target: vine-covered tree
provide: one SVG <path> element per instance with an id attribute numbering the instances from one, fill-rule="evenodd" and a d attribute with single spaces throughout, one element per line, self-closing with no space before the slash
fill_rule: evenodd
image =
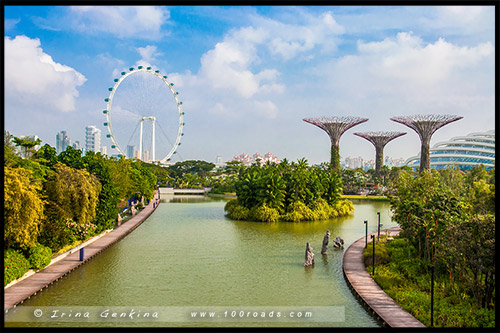
<path id="1" fill-rule="evenodd" d="M 90 174 L 85 170 L 79 170 L 71 168 L 61 163 L 58 163 L 54 166 L 55 172 L 49 176 L 45 185 L 45 192 L 48 202 L 52 209 L 49 210 L 53 219 L 70 219 L 80 224 L 90 224 L 94 219 L 96 215 L 96 209 L 98 201 L 98 197 L 101 190 L 101 185 L 96 177 Z"/>
<path id="2" fill-rule="evenodd" d="M 39 231 L 39 226 L 44 216 L 44 203 L 40 194 L 41 186 L 38 182 L 31 182 L 32 172 L 21 168 L 12 168 L 4 166 L 4 247 L 7 249 L 14 245 L 24 248 L 34 247 L 36 242 Z"/>

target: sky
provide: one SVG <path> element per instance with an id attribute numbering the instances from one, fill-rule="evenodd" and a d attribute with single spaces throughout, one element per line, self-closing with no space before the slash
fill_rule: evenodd
<path id="1" fill-rule="evenodd" d="M 410 158 L 420 152 L 420 138 L 412 129 L 390 120 L 390 117 L 419 114 L 451 114 L 464 117 L 440 129 L 432 136 L 431 145 L 470 133 L 493 130 L 495 118 L 494 73 L 495 43 L 495 6 L 151 6 L 4 6 L 5 129 L 15 136 L 36 135 L 45 143 L 55 147 L 57 133 L 65 129 L 72 141 L 85 142 L 85 126 L 94 125 L 102 130 L 102 141 L 109 155 L 117 154 L 106 135 L 104 108 L 115 78 L 131 67 L 150 66 L 165 75 L 179 93 L 185 124 L 181 144 L 171 161 L 194 160 L 215 161 L 218 155 L 226 162 L 239 154 L 269 153 L 293 161 L 305 157 L 311 165 L 330 160 L 330 139 L 324 131 L 301 120 L 307 117 L 332 116 L 350 116 L 363 117 L 369 120 L 346 131 L 340 139 L 340 157 L 359 157 L 369 160 L 376 156 L 372 143 L 352 133 L 375 131 L 395 131 L 408 133 L 386 144 L 383 155 L 395 158 Z M 169 150 L 177 134 L 178 113 L 172 92 L 144 85 L 135 86 L 136 92 L 148 100 L 146 104 L 162 106 L 168 116 L 158 128 L 156 146 Z M 124 97 L 123 104 L 111 109 L 112 121 L 112 127 L 127 133 L 136 133 L 138 121 L 125 123 L 127 108 Z M 138 134 L 116 139 L 121 147 L 131 144 L 138 146 Z M 120 84 L 112 104 L 128 93 Z M 134 83 L 134 75 L 129 75 L 123 82 Z M 144 122 L 145 142 L 147 133 L 152 134 Z"/>

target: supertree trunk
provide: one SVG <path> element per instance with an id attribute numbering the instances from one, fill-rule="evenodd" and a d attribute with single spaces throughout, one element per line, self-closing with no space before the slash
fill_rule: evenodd
<path id="1" fill-rule="evenodd" d="M 375 171 L 375 175 L 378 176 L 380 175 L 383 164 L 383 151 L 386 144 L 392 140 L 398 137 L 407 134 L 404 132 L 365 132 L 361 133 L 354 133 L 354 134 L 363 138 L 369 141 L 375 146 L 376 153 L 375 162 L 376 160 Z"/>

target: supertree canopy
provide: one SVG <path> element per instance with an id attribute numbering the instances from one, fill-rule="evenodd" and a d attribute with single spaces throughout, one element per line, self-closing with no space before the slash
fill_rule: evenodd
<path id="1" fill-rule="evenodd" d="M 386 144 L 392 140 L 396 138 L 406 134 L 405 132 L 384 132 L 381 131 L 377 132 L 367 132 L 355 133 L 353 134 L 362 137 L 369 141 L 375 146 L 376 152 L 376 159 L 375 174 L 379 176 L 383 163 L 383 150 Z"/>
<path id="2" fill-rule="evenodd" d="M 430 141 L 433 134 L 436 130 L 452 122 L 462 119 L 462 116 L 451 115 L 429 114 L 422 115 L 418 114 L 419 115 L 400 116 L 392 117 L 391 120 L 407 126 L 414 130 L 419 135 L 421 142 L 420 167 L 420 172 L 430 169 Z"/>
<path id="3" fill-rule="evenodd" d="M 340 138 L 344 132 L 353 127 L 361 123 L 368 121 L 368 118 L 355 117 L 351 116 L 322 116 L 320 117 L 308 118 L 304 118 L 303 121 L 314 125 L 324 130 L 330 136 L 331 144 L 331 166 L 332 170 L 340 174 L 340 163 L 339 142 Z"/>

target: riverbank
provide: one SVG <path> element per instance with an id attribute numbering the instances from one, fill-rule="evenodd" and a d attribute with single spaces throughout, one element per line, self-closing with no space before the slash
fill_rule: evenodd
<path id="1" fill-rule="evenodd" d="M 156 209 L 160 202 L 160 197 L 158 192 L 156 192 L 154 198 L 136 215 L 116 228 L 106 233 L 79 245 L 75 248 L 70 250 L 63 256 L 54 258 L 50 265 L 39 271 L 35 272 L 4 288 L 4 313 L 9 310 L 61 278 L 121 239 L 130 233 L 147 219 Z M 80 249 L 83 249 L 84 258 L 80 261 Z"/>
<path id="2" fill-rule="evenodd" d="M 373 315 L 386 326 L 393 328 L 403 328 L 414 327 L 422 328 L 427 327 L 402 308 L 378 286 L 367 271 L 363 261 L 363 253 L 365 246 L 365 237 L 361 237 L 350 246 L 344 254 L 342 266 L 344 276 L 349 286 L 354 294 Z M 398 227 L 382 230 L 382 234 L 398 235 L 401 229 Z M 376 235 L 376 233 L 367 236 L 369 241 L 371 235 Z"/>
<path id="3" fill-rule="evenodd" d="M 343 199 L 356 200 L 363 200 L 382 201 L 390 201 L 389 197 L 383 196 L 375 196 L 357 195 L 341 195 L 342 200 Z"/>

